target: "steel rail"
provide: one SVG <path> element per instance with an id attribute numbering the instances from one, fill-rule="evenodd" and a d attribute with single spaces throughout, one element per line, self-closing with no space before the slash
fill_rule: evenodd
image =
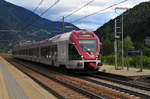
<path id="1" fill-rule="evenodd" d="M 99 99 L 106 99 L 104 97 L 97 95 L 94 93 L 88 91 L 84 89 L 79 87 L 67 82 L 61 80 L 50 76 L 40 72 L 34 69 L 29 67 L 25 64 L 21 63 L 15 59 L 16 60 L 12 60 L 18 63 L 17 64 L 23 65 L 24 67 L 33 71 L 45 77 L 47 77 L 47 78 L 57 82 L 65 86 L 78 92 L 88 97 L 88 98 Z M 43 88 L 50 89 L 46 87 L 46 85 L 41 84 L 39 80 L 38 82 L 35 78 L 34 80 L 36 81 L 41 85 L 45 87 Z M 54 92 L 54 96 L 56 94 L 56 96 L 64 98 L 62 97 L 64 96 L 60 96 L 60 95 Z M 31 78 L 33 78 L 32 76 Z M 30 78 L 30 75 L 29 76 Z"/>
<path id="2" fill-rule="evenodd" d="M 83 80 L 85 80 L 96 84 L 104 86 L 110 88 L 117 90 L 121 92 L 123 92 L 127 93 L 131 95 L 137 96 L 143 99 L 150 99 L 150 95 L 147 95 L 143 93 L 132 91 L 132 88 L 131 90 L 123 88 L 113 85 L 103 82 L 102 82 L 88 78 L 90 76 L 85 77 L 77 77 Z"/>
<path id="3" fill-rule="evenodd" d="M 117 75 L 108 73 L 99 72 L 96 74 L 89 75 L 91 76 L 102 79 L 106 79 L 105 80 L 117 83 L 124 85 L 125 85 L 139 89 L 147 91 L 150 91 L 150 87 L 146 86 L 139 85 L 135 83 L 129 82 L 131 79 L 129 77 Z"/>
<path id="4" fill-rule="evenodd" d="M 29 77 L 33 80 L 40 85 L 46 90 L 50 93 L 51 93 L 55 96 L 60 99 L 67 99 L 65 97 L 52 89 L 46 85 L 42 83 L 42 82 L 38 80 L 34 77 L 22 69 L 17 66 L 15 67 L 18 69 Z M 24 65 L 20 63 L 19 63 L 15 60 L 13 60 L 13 62 L 17 62 L 17 64 Z M 4 58 L 8 61 L 9 61 L 11 60 Z M 25 68 L 29 69 L 26 67 L 25 67 Z M 34 70 L 34 72 L 35 72 L 35 71 Z"/>

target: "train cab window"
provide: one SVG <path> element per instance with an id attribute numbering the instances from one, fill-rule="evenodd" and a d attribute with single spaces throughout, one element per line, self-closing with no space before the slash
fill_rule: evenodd
<path id="1" fill-rule="evenodd" d="M 82 50 L 82 51 L 87 52 L 95 52 L 97 48 L 97 44 L 98 46 L 97 41 L 96 39 L 81 39 L 77 41 L 79 42 L 79 43 Z"/>
<path id="2" fill-rule="evenodd" d="M 81 58 L 77 50 L 73 44 L 69 44 L 69 51 L 68 49 L 69 55 L 69 60 L 81 60 Z"/>

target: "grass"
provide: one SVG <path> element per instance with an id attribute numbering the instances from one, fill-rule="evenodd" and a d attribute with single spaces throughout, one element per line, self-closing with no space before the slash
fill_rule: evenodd
<path id="1" fill-rule="evenodd" d="M 140 68 L 140 67 L 142 63 L 140 62 L 143 62 L 143 68 L 146 69 L 150 70 L 150 56 L 143 56 L 142 58 L 138 56 L 137 57 L 135 56 L 133 57 L 126 57 L 124 61 L 125 61 L 125 67 L 129 66 L 129 68 Z M 111 65 L 115 66 L 114 62 L 115 58 L 113 55 L 111 56 L 103 56 L 101 57 L 102 59 L 103 64 Z M 121 65 L 121 58 L 117 61 L 119 61 L 118 64 L 120 67 Z M 139 60 L 143 59 L 142 60 L 142 61 Z"/>

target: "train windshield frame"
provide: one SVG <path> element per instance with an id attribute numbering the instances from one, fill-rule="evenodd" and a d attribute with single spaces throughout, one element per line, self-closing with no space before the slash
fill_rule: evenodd
<path id="1" fill-rule="evenodd" d="M 97 39 L 79 39 L 78 42 L 83 52 L 95 52 L 98 46 L 98 42 Z"/>

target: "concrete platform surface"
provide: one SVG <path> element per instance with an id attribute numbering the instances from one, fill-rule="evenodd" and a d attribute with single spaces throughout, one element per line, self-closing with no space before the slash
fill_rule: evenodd
<path id="1" fill-rule="evenodd" d="M 51 94 L 40 86 L 27 76 L 10 64 L 4 59 L 1 56 L 0 58 L 0 99 L 56 99 L 56 97 Z"/>
<path id="2" fill-rule="evenodd" d="M 115 74 L 126 76 L 150 76 L 150 70 L 147 70 L 143 69 L 143 72 L 139 72 L 140 69 L 138 68 L 139 69 L 133 68 L 129 68 L 129 69 L 128 71 L 126 67 L 125 67 L 121 70 L 117 70 L 116 71 L 115 66 L 107 65 L 103 65 L 100 69 L 100 71 L 102 71 Z"/>

